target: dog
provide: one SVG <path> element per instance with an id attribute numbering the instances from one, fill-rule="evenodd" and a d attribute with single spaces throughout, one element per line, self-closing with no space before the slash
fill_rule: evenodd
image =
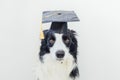
<path id="1" fill-rule="evenodd" d="M 39 60 L 40 60 L 38 69 L 37 70 L 37 79 L 40 80 L 78 80 L 79 78 L 79 71 L 77 62 L 77 58 L 78 50 L 77 52 L 78 43 L 76 37 L 76 32 L 72 30 L 70 30 L 68 28 L 67 33 L 63 33 L 61 34 L 53 32 L 55 31 L 49 30 L 44 30 L 44 33 L 45 37 L 42 41 L 41 39 L 41 43 L 39 55 Z"/>

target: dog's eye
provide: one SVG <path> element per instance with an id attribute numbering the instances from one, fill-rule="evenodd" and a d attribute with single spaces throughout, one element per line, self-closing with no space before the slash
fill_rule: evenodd
<path id="1" fill-rule="evenodd" d="M 68 44 L 70 41 L 68 37 L 67 36 L 63 36 L 63 40 L 65 44 Z"/>
<path id="2" fill-rule="evenodd" d="M 69 38 L 68 40 L 67 38 L 64 42 L 67 44 L 70 42 Z"/>
<path id="3" fill-rule="evenodd" d="M 55 40 L 51 39 L 49 40 L 50 44 L 54 44 Z"/>

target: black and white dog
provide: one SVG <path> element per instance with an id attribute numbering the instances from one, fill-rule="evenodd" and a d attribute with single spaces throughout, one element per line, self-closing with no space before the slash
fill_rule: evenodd
<path id="1" fill-rule="evenodd" d="M 38 75 L 38 80 L 78 80 L 79 76 L 79 72 L 77 64 L 77 49 L 78 45 L 77 44 L 77 40 L 75 36 L 75 31 L 71 30 L 67 30 L 67 33 L 66 34 L 62 33 L 64 34 L 55 33 L 54 31 L 50 30 L 46 30 L 44 31 L 45 37 L 46 38 L 42 40 L 41 43 L 39 56 L 40 60 L 40 63 L 37 75 Z"/>

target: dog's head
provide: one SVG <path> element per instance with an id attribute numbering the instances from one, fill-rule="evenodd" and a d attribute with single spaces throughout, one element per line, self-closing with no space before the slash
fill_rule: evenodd
<path id="1" fill-rule="evenodd" d="M 48 59 L 48 57 L 53 60 L 56 61 L 54 60 L 58 61 L 65 60 L 71 58 L 76 62 L 77 58 L 77 39 L 75 37 L 75 31 L 71 30 L 67 30 L 67 33 L 63 34 L 65 33 L 61 34 L 55 33 L 54 31 L 50 30 L 46 30 L 44 31 L 45 39 L 42 40 L 41 43 L 40 51 L 39 56 L 40 56 L 40 60 L 44 62 L 44 60 L 47 56 Z"/>

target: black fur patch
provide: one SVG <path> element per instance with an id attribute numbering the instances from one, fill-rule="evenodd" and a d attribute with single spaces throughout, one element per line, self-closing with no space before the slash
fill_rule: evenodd
<path id="1" fill-rule="evenodd" d="M 74 57 L 76 63 L 77 61 L 77 50 L 78 44 L 77 46 L 78 43 L 76 38 L 75 35 L 76 32 L 72 30 L 67 30 L 70 32 L 68 32 L 70 35 L 71 41 L 70 48 L 69 46 L 70 50 L 69 51 L 72 56 Z"/>
<path id="2" fill-rule="evenodd" d="M 79 71 L 77 67 L 75 67 L 70 74 L 70 77 L 74 79 L 79 76 Z"/>

